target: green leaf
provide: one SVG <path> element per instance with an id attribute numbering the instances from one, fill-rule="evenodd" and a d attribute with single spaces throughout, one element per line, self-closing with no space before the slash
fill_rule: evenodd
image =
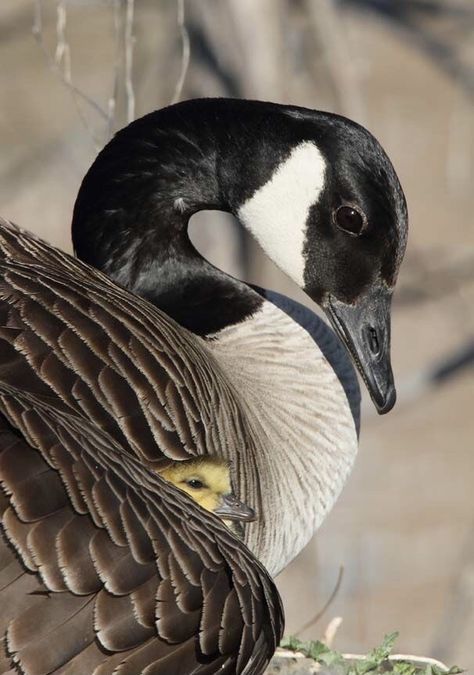
<path id="1" fill-rule="evenodd" d="M 340 675 L 365 675 L 377 671 L 392 672 L 396 675 L 458 675 L 464 671 L 455 665 L 447 672 L 435 665 L 418 665 L 405 661 L 393 661 L 387 662 L 399 632 L 394 632 L 385 636 L 381 645 L 370 652 L 364 660 L 350 662 L 344 659 L 341 653 L 331 649 L 320 641 L 312 641 L 304 642 L 293 636 L 285 637 L 279 645 L 283 648 L 300 652 L 307 657 L 323 665 L 330 666 L 336 665 L 340 667 Z"/>
<path id="2" fill-rule="evenodd" d="M 403 661 L 392 661 L 393 667 L 393 672 L 399 675 L 417 675 L 418 668 L 414 664 Z"/>
<path id="3" fill-rule="evenodd" d="M 330 649 L 323 643 L 319 641 L 313 641 L 309 643 L 309 647 L 307 655 L 311 658 L 321 663 L 329 666 L 335 663 L 343 661 L 342 655 L 336 651 Z"/>
<path id="4" fill-rule="evenodd" d="M 287 649 L 300 652 L 306 656 L 324 665 L 331 665 L 335 663 L 344 661 L 342 655 L 338 652 L 332 650 L 320 641 L 312 641 L 304 642 L 293 636 L 288 636 L 281 641 L 280 646 Z"/>
<path id="5" fill-rule="evenodd" d="M 304 644 L 299 639 L 294 636 L 290 635 L 291 636 L 284 636 L 280 643 L 280 647 L 292 651 L 299 651 L 300 646 Z"/>
<path id="6" fill-rule="evenodd" d="M 382 644 L 371 651 L 364 660 L 360 661 L 356 664 L 354 664 L 354 669 L 357 675 L 364 675 L 373 671 L 377 670 L 380 665 L 387 659 L 390 654 L 394 644 L 398 636 L 398 631 L 384 636 Z M 413 675 L 409 672 L 408 670 L 408 675 Z"/>
<path id="7" fill-rule="evenodd" d="M 379 664 L 388 658 L 399 635 L 397 631 L 384 636 L 382 644 L 378 647 L 374 649 L 368 654 L 367 658 Z"/>

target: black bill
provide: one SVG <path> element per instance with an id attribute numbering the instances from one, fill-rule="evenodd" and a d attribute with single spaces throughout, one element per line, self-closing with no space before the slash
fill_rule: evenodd
<path id="1" fill-rule="evenodd" d="M 352 304 L 347 304 L 330 297 L 324 307 L 326 313 L 334 329 L 349 351 L 365 383 L 379 414 L 384 414 L 392 409 L 396 400 L 396 393 L 390 359 L 390 320 L 391 290 L 382 287 L 377 291 L 372 291 Z"/>
<path id="2" fill-rule="evenodd" d="M 215 514 L 223 519 L 248 522 L 255 520 L 255 511 L 251 508 L 239 500 L 234 495 L 231 494 L 227 495 L 223 495 L 220 505 L 214 511 Z"/>

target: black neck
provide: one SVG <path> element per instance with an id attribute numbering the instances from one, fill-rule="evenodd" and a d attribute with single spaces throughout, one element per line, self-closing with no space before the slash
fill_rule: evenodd
<path id="1" fill-rule="evenodd" d="M 214 209 L 232 212 L 249 196 L 248 187 L 262 184 L 270 175 L 288 147 L 287 139 L 281 139 L 280 152 L 273 142 L 270 154 L 262 145 L 259 128 L 268 135 L 282 109 L 272 104 L 248 105 L 247 101 L 205 100 L 187 102 L 152 113 L 136 121 L 120 132 L 101 152 L 84 179 L 75 206 L 72 226 L 74 247 L 78 257 L 103 271 L 120 284 L 154 303 L 184 326 L 199 334 L 209 334 L 242 320 L 255 311 L 262 304 L 259 296 L 244 284 L 218 270 L 200 256 L 189 240 L 187 230 L 189 218 L 199 210 Z"/>

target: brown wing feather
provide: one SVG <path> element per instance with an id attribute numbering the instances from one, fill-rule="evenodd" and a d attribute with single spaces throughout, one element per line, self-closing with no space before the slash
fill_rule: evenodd
<path id="1" fill-rule="evenodd" d="M 209 372 L 198 347 L 157 311 L 118 288 L 99 273 L 23 233 L 0 223 L 0 607 L 0 633 L 4 638 L 0 654 L 0 673 L 15 668 L 26 675 L 93 674 L 151 675 L 262 672 L 282 633 L 282 613 L 277 591 L 263 568 L 215 517 L 200 510 L 191 499 L 162 480 L 143 460 L 155 462 L 207 451 L 206 404 L 198 410 L 195 400 L 206 401 Z M 172 347 L 175 339 L 197 359 L 196 372 L 188 377 L 190 366 Z"/>

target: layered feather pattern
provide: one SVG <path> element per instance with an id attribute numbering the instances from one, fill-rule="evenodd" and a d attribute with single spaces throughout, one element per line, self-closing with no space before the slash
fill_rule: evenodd
<path id="1" fill-rule="evenodd" d="M 152 470 L 161 463 L 225 448 L 228 436 L 245 434 L 245 422 L 217 365 L 195 337 L 182 330 L 160 312 L 117 286 L 90 268 L 0 220 L 0 637 L 0 673 L 16 669 L 26 675 L 168 675 L 262 673 L 282 634 L 282 609 L 274 584 L 249 551 L 212 514 L 206 513 Z"/>

